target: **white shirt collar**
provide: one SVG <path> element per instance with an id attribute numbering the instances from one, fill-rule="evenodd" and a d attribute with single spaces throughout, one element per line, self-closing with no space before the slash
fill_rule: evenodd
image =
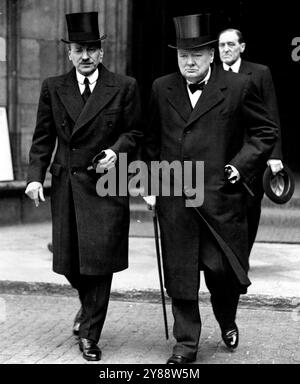
<path id="1" fill-rule="evenodd" d="M 239 57 L 238 59 L 233 65 L 229 66 L 225 63 L 223 63 L 223 66 L 224 70 L 228 71 L 229 69 L 229 67 L 231 67 L 232 71 L 236 73 L 238 73 L 240 68 L 241 62 L 241 58 Z"/>
<path id="2" fill-rule="evenodd" d="M 200 83 L 205 82 L 205 84 L 207 83 L 210 78 L 211 74 L 211 68 L 210 66 L 207 74 L 205 77 Z M 187 80 L 187 84 L 191 84 L 192 82 Z"/>
<path id="3" fill-rule="evenodd" d="M 88 77 L 90 85 L 96 82 L 98 78 L 99 74 L 99 72 L 98 68 L 89 76 L 85 76 L 81 74 L 76 70 L 76 74 L 77 80 L 79 84 L 84 85 L 84 81 L 85 77 Z"/>

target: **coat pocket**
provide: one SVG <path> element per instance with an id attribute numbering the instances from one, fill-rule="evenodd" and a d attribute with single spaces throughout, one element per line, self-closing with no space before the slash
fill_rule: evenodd
<path id="1" fill-rule="evenodd" d="M 57 163 L 53 163 L 50 168 L 49 171 L 52 175 L 58 177 L 61 173 L 63 169 L 62 165 L 61 165 Z"/>
<path id="2" fill-rule="evenodd" d="M 116 109 L 110 109 L 105 111 L 104 114 L 105 123 L 107 128 L 112 129 L 110 128 L 115 128 L 116 124 L 120 121 L 121 116 L 122 108 L 118 108 Z"/>
<path id="3" fill-rule="evenodd" d="M 104 115 L 118 115 L 120 112 L 121 114 L 122 108 L 114 108 L 112 109 L 108 109 L 104 111 Z"/>

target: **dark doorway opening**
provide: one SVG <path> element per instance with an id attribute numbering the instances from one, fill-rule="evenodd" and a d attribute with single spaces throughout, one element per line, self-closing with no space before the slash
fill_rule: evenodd
<path id="1" fill-rule="evenodd" d="M 130 22 L 132 33 L 132 46 L 129 73 L 139 81 L 144 108 L 147 104 L 153 80 L 158 77 L 171 72 L 177 70 L 176 51 L 167 46 L 175 42 L 175 32 L 172 18 L 181 15 L 200 13 L 213 13 L 217 18 L 217 28 L 218 32 L 227 26 L 242 29 L 247 45 L 244 59 L 268 65 L 272 73 L 278 99 L 282 128 L 284 161 L 296 172 L 300 172 L 299 150 L 300 134 L 298 113 L 300 81 L 300 56 L 298 61 L 292 59 L 292 51 L 296 48 L 292 46 L 292 40 L 300 34 L 297 9 L 295 2 L 288 0 L 284 3 L 273 3 L 261 0 L 229 0 L 225 1 L 213 0 L 187 0 L 179 2 L 168 0 L 132 0 L 132 18 Z"/>
<path id="2" fill-rule="evenodd" d="M 241 17 L 240 12 L 240 0 L 233 0 L 224 6 L 224 1 L 214 0 L 188 0 L 180 2 L 169 0 L 132 0 L 132 43 L 131 74 L 138 79 L 140 84 L 143 100 L 146 100 L 153 80 L 158 77 L 173 71 L 177 71 L 176 50 L 168 47 L 168 44 L 175 44 L 175 34 L 173 22 L 173 17 L 183 15 L 199 13 L 213 13 L 216 17 L 218 21 L 218 26 L 224 28 L 232 23 L 236 25 Z M 216 33 L 219 31 L 216 26 Z"/>

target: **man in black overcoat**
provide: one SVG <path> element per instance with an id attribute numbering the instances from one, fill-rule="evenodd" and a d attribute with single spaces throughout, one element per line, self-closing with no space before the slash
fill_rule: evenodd
<path id="1" fill-rule="evenodd" d="M 149 115 L 149 124 L 145 134 L 143 154 L 150 167 L 153 161 L 180 162 L 190 162 L 194 168 L 198 162 L 204 162 L 204 203 L 200 206 L 193 205 L 191 193 L 157 197 L 157 209 L 161 232 L 161 241 L 166 291 L 172 299 L 172 308 L 174 319 L 173 333 L 176 340 L 172 356 L 168 359 L 167 364 L 181 364 L 195 361 L 197 353 L 201 329 L 201 321 L 198 303 L 198 294 L 200 282 L 200 270 L 204 271 L 206 284 L 210 292 L 213 311 L 221 329 L 222 338 L 229 349 L 237 348 L 239 337 L 238 328 L 235 320 L 240 293 L 246 293 L 250 282 L 248 276 L 248 239 L 246 207 L 247 188 L 253 178 L 261 169 L 269 157 L 277 138 L 277 124 L 272 120 L 258 95 L 249 77 L 227 72 L 214 67 L 214 45 L 217 41 L 210 30 L 210 15 L 190 15 L 174 18 L 177 40 L 176 46 L 179 71 L 155 80 L 153 84 Z M 193 180 L 182 186 L 185 193 L 194 184 Z M 154 205 L 155 199 L 151 196 L 144 198 L 148 203 Z"/>
<path id="2" fill-rule="evenodd" d="M 64 75 L 46 79 L 43 83 L 38 107 L 37 120 L 31 147 L 26 194 L 38 205 L 40 200 L 44 202 L 43 187 L 46 172 L 56 145 L 56 151 L 50 169 L 52 176 L 51 203 L 53 230 L 53 271 L 66 276 L 72 286 L 78 290 L 81 306 L 80 312 L 76 318 L 74 332 L 79 333 L 79 346 L 86 360 L 101 360 L 101 351 L 97 345 L 105 319 L 108 304 L 113 273 L 126 269 L 128 264 L 129 196 L 108 196 L 100 197 L 96 190 L 96 183 L 100 173 L 93 170 L 104 172 L 118 166 L 118 159 L 121 152 L 133 157 L 141 137 L 140 124 L 140 102 L 136 81 L 132 78 L 112 73 L 102 65 L 103 51 L 100 43 L 104 38 L 99 35 L 97 12 L 66 14 L 70 40 L 63 40 L 68 46 L 68 56 L 74 67 L 70 72 Z M 102 154 L 92 167 L 92 158 L 102 152 Z"/>
<path id="3" fill-rule="evenodd" d="M 261 214 L 261 203 L 264 193 L 262 180 L 264 171 L 268 164 L 271 167 L 272 173 L 275 174 L 283 168 L 282 159 L 280 122 L 276 94 L 270 70 L 267 66 L 260 64 L 247 61 L 241 58 L 241 54 L 245 51 L 246 45 L 241 31 L 234 29 L 226 29 L 219 34 L 219 53 L 222 64 L 224 70 L 242 74 L 250 76 L 257 89 L 259 95 L 264 102 L 270 114 L 279 126 L 279 137 L 275 146 L 264 168 L 255 177 L 251 185 L 253 196 L 249 194 L 247 200 L 247 214 L 249 237 L 249 254 L 255 241 Z"/>

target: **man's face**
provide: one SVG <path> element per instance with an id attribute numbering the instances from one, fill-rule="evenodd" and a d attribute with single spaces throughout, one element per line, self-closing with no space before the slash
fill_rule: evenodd
<path id="1" fill-rule="evenodd" d="M 213 62 L 214 56 L 214 49 L 210 48 L 204 48 L 189 50 L 178 49 L 177 53 L 178 61 L 178 65 L 181 73 L 185 79 L 191 82 L 195 83 L 201 81 L 206 75 L 209 69 L 210 64 Z"/>
<path id="2" fill-rule="evenodd" d="M 85 76 L 88 76 L 94 72 L 98 66 L 102 62 L 103 56 L 103 50 L 99 46 L 91 44 L 83 44 L 71 43 L 69 51 L 69 58 L 79 73 Z"/>
<path id="3" fill-rule="evenodd" d="M 219 52 L 221 61 L 226 64 L 230 66 L 234 64 L 239 58 L 242 52 L 244 52 L 245 48 L 245 43 L 239 43 L 239 39 L 238 36 L 235 31 L 228 31 L 223 33 L 222 33 L 219 38 Z"/>

